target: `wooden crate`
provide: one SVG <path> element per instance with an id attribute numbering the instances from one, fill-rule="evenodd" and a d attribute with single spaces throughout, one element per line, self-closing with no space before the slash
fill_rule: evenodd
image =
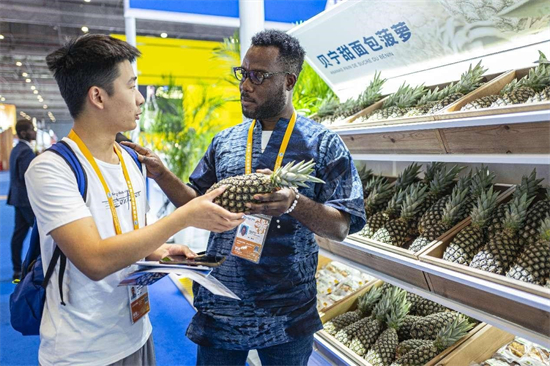
<path id="1" fill-rule="evenodd" d="M 494 78 L 492 82 L 486 84 L 447 107 L 443 113 L 435 115 L 435 120 L 441 120 L 462 118 L 466 118 L 523 112 L 542 110 L 550 110 L 550 102 L 545 102 L 513 105 L 495 108 L 486 108 L 478 110 L 468 111 L 459 110 L 465 105 L 481 97 L 492 95 L 498 95 L 503 88 L 515 78 L 518 80 L 527 75 L 531 68 L 523 68 L 525 69 L 513 70 L 503 74 L 498 77 Z"/>
<path id="2" fill-rule="evenodd" d="M 546 336 L 550 336 L 550 312 L 517 302 L 511 299 L 480 290 L 445 278 L 432 273 L 426 273 L 430 289 L 434 293 L 503 318 Z M 444 269 L 459 272 L 477 278 L 546 298 L 550 300 L 550 290 L 546 288 L 477 269 L 443 260 L 443 254 L 458 232 L 464 228 L 470 225 L 470 221 L 464 223 L 460 229 L 446 236 L 430 247 L 420 255 L 420 260 Z M 500 201 L 504 203 L 512 197 L 509 196 Z M 542 189 L 539 193 L 539 198 L 543 197 L 544 193 Z"/>
<path id="3" fill-rule="evenodd" d="M 446 152 L 439 130 L 435 129 L 428 130 L 406 131 L 396 131 L 384 133 L 349 135 L 348 134 L 340 136 L 352 154 L 376 154 L 380 153 L 387 154 L 445 154 Z"/>
<path id="4" fill-rule="evenodd" d="M 336 130 L 353 128 L 357 125 L 355 123 L 353 126 L 349 125 L 361 117 L 366 115 L 371 112 L 380 108 L 381 108 L 387 97 L 385 97 L 359 112 L 354 115 L 347 118 L 341 121 L 336 121 L 334 124 L 330 125 L 330 129 Z"/>
<path id="5" fill-rule="evenodd" d="M 490 325 L 487 325 L 474 334 L 457 347 L 449 354 L 436 364 L 439 366 L 468 366 L 473 362 L 480 363 L 488 359 L 502 347 L 514 340 L 515 336 Z"/>
<path id="6" fill-rule="evenodd" d="M 384 281 L 378 281 L 360 291 L 353 297 L 333 308 L 321 315 L 322 322 L 325 323 L 335 317 L 349 311 L 355 310 L 357 307 L 358 298 L 368 291 L 373 286 L 381 286 Z M 336 347 L 351 361 L 356 365 L 369 366 L 371 365 L 363 358 L 359 356 L 341 343 L 327 332 L 321 329 L 317 334 L 332 345 Z M 486 326 L 484 322 L 475 327 L 464 337 L 448 348 L 429 362 L 424 365 L 426 366 L 434 366 L 441 360 L 450 354 L 454 350 Z"/>

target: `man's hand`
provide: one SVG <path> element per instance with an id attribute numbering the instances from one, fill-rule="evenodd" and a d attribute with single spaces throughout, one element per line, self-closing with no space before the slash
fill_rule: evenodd
<path id="1" fill-rule="evenodd" d="M 184 217 L 181 219 L 186 220 L 187 226 L 191 226 L 219 233 L 230 230 L 236 227 L 244 221 L 243 217 L 243 213 L 231 213 L 212 201 L 226 190 L 226 186 L 223 186 L 213 191 L 190 201 L 176 210 Z"/>
<path id="2" fill-rule="evenodd" d="M 258 194 L 253 197 L 256 201 L 260 201 L 260 203 L 247 203 L 246 206 L 248 209 L 246 214 L 262 214 L 272 216 L 280 216 L 288 210 L 296 198 L 296 193 L 291 189 L 285 188 L 270 194 Z M 269 169 L 260 169 L 255 172 L 262 174 L 271 175 L 272 171 Z"/>
<path id="3" fill-rule="evenodd" d="M 185 245 L 173 244 L 164 244 L 145 259 L 152 261 L 156 261 L 161 259 L 167 256 L 175 256 L 177 255 L 182 256 L 182 255 L 188 258 L 193 258 L 197 255 Z"/>
<path id="4" fill-rule="evenodd" d="M 158 156 L 149 149 L 143 147 L 135 143 L 127 141 L 122 141 L 121 143 L 135 150 L 138 155 L 138 159 L 141 163 L 146 165 L 147 169 L 147 176 L 155 180 L 161 176 L 168 171 Z"/>

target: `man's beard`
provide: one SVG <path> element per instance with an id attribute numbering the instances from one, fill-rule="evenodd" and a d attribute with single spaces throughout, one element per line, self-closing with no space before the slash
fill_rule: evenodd
<path id="1" fill-rule="evenodd" d="M 258 105 L 256 111 L 246 111 L 242 106 L 242 112 L 245 117 L 252 119 L 260 120 L 277 116 L 280 112 L 284 109 L 286 100 L 284 93 L 284 91 L 281 87 L 276 94 L 262 105 Z"/>

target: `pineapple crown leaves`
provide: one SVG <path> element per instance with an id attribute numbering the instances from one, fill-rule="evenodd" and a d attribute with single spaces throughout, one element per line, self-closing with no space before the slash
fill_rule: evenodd
<path id="1" fill-rule="evenodd" d="M 387 182 L 387 178 L 382 176 L 374 176 L 367 181 L 363 188 L 366 196 L 377 186 L 378 186 Z"/>
<path id="2" fill-rule="evenodd" d="M 456 165 L 450 169 L 444 168 L 437 173 L 434 178 L 430 183 L 430 194 L 437 196 L 442 194 L 452 185 L 455 178 L 465 167 Z"/>
<path id="3" fill-rule="evenodd" d="M 412 304 L 408 301 L 406 296 L 407 292 L 401 289 L 397 289 L 400 290 L 396 292 L 394 299 L 389 311 L 386 315 L 386 323 L 388 327 L 396 329 L 396 330 L 400 328 L 405 318 L 409 313 Z"/>
<path id="4" fill-rule="evenodd" d="M 444 98 L 443 94 L 445 94 L 442 89 L 441 91 L 437 85 L 434 89 L 431 89 L 426 92 L 418 101 L 416 105 L 417 106 L 422 106 L 427 104 L 431 102 L 435 102 L 440 100 Z"/>
<path id="5" fill-rule="evenodd" d="M 496 206 L 498 197 L 501 192 L 493 191 L 493 185 L 487 190 L 482 192 L 480 197 L 478 198 L 476 207 L 474 207 L 471 213 L 472 225 L 482 228 L 486 226 L 490 217 Z"/>
<path id="6" fill-rule="evenodd" d="M 368 197 L 364 201 L 365 206 L 373 207 L 385 201 L 393 194 L 393 190 L 391 188 L 391 183 L 385 182 L 378 185 L 374 186 Z"/>
<path id="7" fill-rule="evenodd" d="M 396 190 L 400 190 L 402 188 L 406 188 L 412 184 L 418 181 L 418 174 L 422 166 L 416 163 L 414 163 L 405 168 L 404 170 L 398 177 L 395 183 Z"/>
<path id="8" fill-rule="evenodd" d="M 338 99 L 334 95 L 330 95 L 327 97 L 325 97 L 322 101 L 320 106 L 317 112 L 317 116 L 321 118 L 328 116 L 334 115 L 337 109 L 338 109 L 339 103 Z"/>
<path id="9" fill-rule="evenodd" d="M 536 196 L 537 192 L 541 186 L 540 184 L 545 178 L 536 179 L 536 167 L 530 174 L 529 176 L 523 176 L 521 182 L 519 186 L 514 193 L 513 198 L 521 197 L 521 196 L 526 193 L 528 198 Z"/>
<path id="10" fill-rule="evenodd" d="M 505 229 L 514 234 L 521 228 L 524 222 L 526 217 L 527 209 L 531 203 L 534 199 L 534 197 L 529 198 L 526 192 L 520 197 L 515 197 L 509 206 L 507 211 L 505 215 L 504 225 Z"/>
<path id="11" fill-rule="evenodd" d="M 453 225 L 456 220 L 457 216 L 460 212 L 461 207 L 466 203 L 465 199 L 469 192 L 469 188 L 468 185 L 462 185 L 457 184 L 453 190 L 450 197 L 443 210 L 443 213 L 441 221 L 445 224 L 449 225 Z"/>
<path id="12" fill-rule="evenodd" d="M 387 205 L 386 212 L 388 213 L 392 213 L 397 212 L 397 211 L 399 207 L 402 203 L 408 191 L 408 189 L 400 189 L 394 194 L 390 200 Z"/>
<path id="13" fill-rule="evenodd" d="M 428 91 L 423 84 L 414 88 L 410 86 L 403 83 L 398 89 L 395 93 L 389 96 L 384 103 L 383 108 L 388 108 L 394 106 L 401 108 L 411 107 L 416 104 L 419 99 Z"/>
<path id="14" fill-rule="evenodd" d="M 276 187 L 290 187 L 297 188 L 298 186 L 303 187 L 307 187 L 306 182 L 320 183 L 324 184 L 324 181 L 316 177 L 309 175 L 314 171 L 315 163 L 312 159 L 308 162 L 302 161 L 296 165 L 294 160 L 283 167 L 279 167 L 271 176 L 271 182 Z"/>
<path id="15" fill-rule="evenodd" d="M 423 181 L 427 184 L 433 180 L 438 171 L 442 170 L 444 166 L 444 162 L 431 162 L 427 167 L 425 175 Z"/>
<path id="16" fill-rule="evenodd" d="M 547 215 L 545 219 L 542 222 L 539 231 L 539 235 L 541 240 L 546 243 L 550 244 L 550 215 Z"/>
<path id="17" fill-rule="evenodd" d="M 387 314 L 391 311 L 392 305 L 395 301 L 399 299 L 400 294 L 403 293 L 402 296 L 406 296 L 406 292 L 398 287 L 392 287 L 385 291 L 378 302 L 376 304 L 372 313 L 373 317 L 381 323 L 384 323 Z"/>
<path id="18" fill-rule="evenodd" d="M 378 287 L 373 286 L 370 290 L 359 299 L 358 307 L 362 314 L 366 316 L 370 313 L 376 304 L 382 296 L 382 292 Z"/>
<path id="19" fill-rule="evenodd" d="M 411 186 L 411 190 L 407 193 L 403 202 L 401 206 L 401 218 L 408 220 L 413 217 L 424 201 L 427 195 L 427 186 L 420 186 L 420 184 L 416 184 Z"/>
<path id="20" fill-rule="evenodd" d="M 387 80 L 387 79 L 380 79 L 381 73 L 379 72 L 375 72 L 373 80 L 369 84 L 365 90 L 361 93 L 356 102 L 362 107 L 360 108 L 365 108 L 371 105 L 377 101 L 381 98 L 381 93 L 382 87 Z"/>
<path id="21" fill-rule="evenodd" d="M 476 168 L 476 171 L 472 178 L 471 183 L 471 187 L 470 191 L 474 197 L 479 197 L 482 192 L 488 187 L 492 185 L 494 180 L 496 176 L 495 173 L 489 171 L 487 166 L 482 165 L 482 168 Z"/>
<path id="22" fill-rule="evenodd" d="M 537 92 L 541 90 L 550 83 L 550 65 L 545 63 L 541 63 L 535 68 L 530 69 L 528 75 L 520 80 L 522 86 L 533 88 Z"/>
<path id="23" fill-rule="evenodd" d="M 373 170 L 368 168 L 365 164 L 359 171 L 358 169 L 358 174 L 362 183 L 363 187 L 365 185 L 368 180 L 372 178 L 373 174 Z"/>
<path id="24" fill-rule="evenodd" d="M 513 79 L 511 82 L 506 85 L 505 86 L 500 92 L 500 95 L 504 96 L 505 95 L 512 92 L 522 86 L 524 81 L 522 78 L 519 82 L 517 79 Z"/>
<path id="25" fill-rule="evenodd" d="M 460 80 L 457 84 L 457 91 L 463 94 L 467 94 L 479 87 L 482 83 L 483 75 L 488 69 L 482 66 L 480 60 L 477 65 L 473 69 L 471 64 L 466 72 L 462 74 Z"/>
<path id="26" fill-rule="evenodd" d="M 458 315 L 460 316 L 455 317 L 453 321 L 449 323 L 439 331 L 434 342 L 434 346 L 440 351 L 442 351 L 455 343 L 463 337 L 472 329 L 474 324 L 470 323 L 469 320 L 462 315 Z"/>

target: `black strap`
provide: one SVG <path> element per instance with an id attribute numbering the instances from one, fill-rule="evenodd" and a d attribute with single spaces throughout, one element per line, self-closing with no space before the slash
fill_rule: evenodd
<path id="1" fill-rule="evenodd" d="M 43 288 L 46 288 L 52 275 L 58 260 L 61 254 L 61 250 L 56 246 L 46 273 L 43 280 L 42 285 Z"/>
<path id="2" fill-rule="evenodd" d="M 66 256 L 62 253 L 60 255 L 60 270 L 58 278 L 59 290 L 60 291 L 61 305 L 65 306 L 67 304 L 65 304 L 62 290 L 63 280 L 67 260 Z M 60 249 L 57 246 L 56 249 Z"/>

